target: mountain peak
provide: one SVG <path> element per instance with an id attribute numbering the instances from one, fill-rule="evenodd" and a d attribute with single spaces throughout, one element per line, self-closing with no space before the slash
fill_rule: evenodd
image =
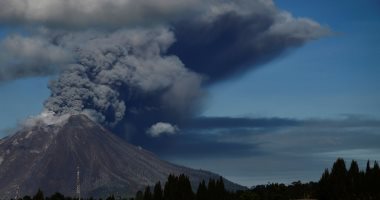
<path id="1" fill-rule="evenodd" d="M 73 114 L 75 115 L 71 115 L 68 119 L 68 121 L 81 121 L 86 122 L 90 121 L 93 122 L 89 117 L 83 114 Z"/>
<path id="2" fill-rule="evenodd" d="M 72 115 L 68 118 L 66 123 L 65 126 L 73 126 L 78 127 L 76 126 L 90 127 L 99 126 L 96 122 L 92 120 L 87 116 L 83 114 L 74 114 L 76 115 Z"/>
<path id="3" fill-rule="evenodd" d="M 76 171 L 78 165 L 81 169 L 80 178 L 83 197 L 103 197 L 109 194 L 131 195 L 149 185 L 154 185 L 157 181 L 165 182 L 169 174 L 179 175 L 183 173 L 190 177 L 193 187 L 197 187 L 200 181 L 212 178 L 216 179 L 220 176 L 210 172 L 192 169 L 180 166 L 161 160 L 152 153 L 132 145 L 113 134 L 85 115 L 71 115 L 63 125 L 40 127 L 22 130 L 12 136 L 1 141 L 0 146 L 0 196 L 8 198 L 13 197 L 18 187 L 21 195 L 33 195 L 39 188 L 49 195 L 57 191 L 69 196 L 75 195 Z M 226 180 L 226 187 L 237 190 L 238 186 Z"/>

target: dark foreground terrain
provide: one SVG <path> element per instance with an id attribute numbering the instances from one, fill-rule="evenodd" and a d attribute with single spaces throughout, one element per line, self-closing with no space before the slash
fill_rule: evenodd
<path id="1" fill-rule="evenodd" d="M 337 159 L 330 172 L 327 168 L 318 182 L 302 183 L 298 181 L 288 185 L 275 183 L 264 185 L 259 185 L 247 190 L 242 190 L 233 192 L 226 190 L 223 178 L 215 179 L 210 179 L 206 182 L 202 181 L 196 190 L 192 189 L 189 178 L 183 174 L 178 176 L 170 175 L 165 183 L 158 182 L 152 187 L 146 187 L 144 191 L 138 191 L 134 197 L 129 197 L 112 194 L 105 200 L 123 199 L 146 200 L 279 200 L 302 199 L 337 200 L 380 200 L 380 169 L 378 163 L 375 161 L 372 167 L 368 160 L 365 171 L 360 170 L 356 161 L 352 161 L 350 166 L 347 170 L 344 159 Z M 45 198 L 43 192 L 39 190 L 33 197 L 26 196 L 18 199 L 27 200 L 31 199 L 36 200 L 70 200 L 79 198 L 66 197 L 59 193 L 53 195 Z"/>

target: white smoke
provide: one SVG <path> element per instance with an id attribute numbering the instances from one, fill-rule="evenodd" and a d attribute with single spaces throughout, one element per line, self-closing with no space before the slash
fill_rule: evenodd
<path id="1" fill-rule="evenodd" d="M 43 126 L 52 125 L 59 125 L 63 124 L 67 121 L 70 116 L 69 114 L 61 115 L 57 115 L 53 112 L 49 111 L 44 110 L 46 111 L 41 112 L 39 115 L 30 117 L 26 120 L 24 121 L 22 125 L 25 127 L 33 127 L 43 125 Z"/>

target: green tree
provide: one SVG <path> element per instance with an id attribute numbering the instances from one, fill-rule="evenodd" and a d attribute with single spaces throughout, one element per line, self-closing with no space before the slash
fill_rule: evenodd
<path id="1" fill-rule="evenodd" d="M 210 200 L 217 200 L 215 193 L 216 195 L 216 183 L 214 179 L 210 179 L 208 183 L 208 192 L 207 199 Z"/>
<path id="2" fill-rule="evenodd" d="M 194 194 L 192 190 L 190 182 L 188 177 L 183 174 L 179 176 L 169 175 L 168 180 L 165 185 L 164 190 L 164 199 L 167 200 L 179 200 L 177 199 L 184 200 L 193 200 L 194 198 Z"/>
<path id="3" fill-rule="evenodd" d="M 373 176 L 374 182 L 373 181 L 374 191 L 374 195 L 375 199 L 380 199 L 380 169 L 379 165 L 377 161 L 374 162 L 373 172 Z"/>
<path id="4" fill-rule="evenodd" d="M 333 199 L 340 200 L 340 199 L 344 200 L 348 199 L 347 188 L 347 171 L 346 167 L 345 162 L 342 158 L 338 158 L 336 162 L 333 165 L 333 167 L 330 176 L 331 197 Z"/>
<path id="5" fill-rule="evenodd" d="M 149 185 L 148 187 L 146 187 L 144 194 L 143 200 L 152 200 L 152 194 L 150 190 L 150 189 Z"/>
<path id="6" fill-rule="evenodd" d="M 142 191 L 138 191 L 136 194 L 136 196 L 135 200 L 143 200 L 143 198 L 144 196 Z"/>
<path id="7" fill-rule="evenodd" d="M 179 195 L 179 199 L 184 200 L 193 200 L 194 198 L 194 194 L 192 190 L 191 184 L 189 178 L 183 174 L 181 174 L 178 178 L 178 185 Z"/>
<path id="8" fill-rule="evenodd" d="M 64 195 L 63 195 L 60 193 L 57 192 L 51 196 L 50 199 L 51 200 L 64 200 L 65 199 Z"/>
<path id="9" fill-rule="evenodd" d="M 159 181 L 158 184 L 157 182 L 154 188 L 153 199 L 154 200 L 163 200 L 163 193 L 162 189 L 161 184 Z"/>
<path id="10" fill-rule="evenodd" d="M 112 195 L 108 197 L 107 196 L 106 200 L 115 200 L 115 199 L 114 195 Z"/>
<path id="11" fill-rule="evenodd" d="M 370 164 L 370 162 L 368 159 L 367 161 L 366 168 L 366 172 L 364 173 L 369 174 L 371 170 Z"/>
<path id="12" fill-rule="evenodd" d="M 380 169 L 379 165 L 377 161 L 376 162 L 375 160 L 373 169 L 375 172 L 379 172 L 380 170 Z"/>
<path id="13" fill-rule="evenodd" d="M 363 186 L 364 184 L 363 190 L 364 188 L 363 192 L 364 196 L 369 199 L 371 198 L 371 194 L 373 189 L 373 175 L 372 171 L 371 164 L 370 160 L 368 160 L 366 166 L 365 174 L 363 178 Z"/>
<path id="14" fill-rule="evenodd" d="M 33 200 L 44 200 L 44 196 L 43 192 L 39 189 L 35 196 L 34 195 Z"/>
<path id="15" fill-rule="evenodd" d="M 167 182 L 165 183 L 164 190 L 164 199 L 167 200 L 177 200 L 176 197 L 177 196 L 176 193 L 177 193 L 176 188 L 177 187 L 176 185 L 178 181 L 177 182 L 177 177 L 176 177 L 173 175 L 169 175 Z"/>
<path id="16" fill-rule="evenodd" d="M 196 199 L 199 200 L 207 200 L 208 196 L 208 193 L 205 181 L 203 180 L 199 185 L 197 190 Z"/>
<path id="17" fill-rule="evenodd" d="M 220 177 L 219 180 L 216 181 L 215 186 L 216 193 L 215 194 L 215 198 L 219 200 L 223 200 L 227 199 L 227 190 L 226 192 L 224 182 L 222 177 Z"/>
<path id="18" fill-rule="evenodd" d="M 348 171 L 348 175 L 347 182 L 348 180 L 347 187 L 349 193 L 350 191 L 350 198 L 356 199 L 359 197 L 360 189 L 360 173 L 359 169 L 358 164 L 356 161 L 352 160 L 350 167 Z"/>
<path id="19" fill-rule="evenodd" d="M 291 182 L 293 183 L 289 186 L 289 190 L 292 190 L 288 192 L 291 194 L 289 194 L 292 198 L 293 199 L 298 199 L 304 197 L 304 193 L 306 193 L 305 188 L 303 187 L 304 185 L 300 182 L 302 181 L 294 181 L 296 182 Z"/>
<path id="20" fill-rule="evenodd" d="M 31 200 L 33 199 L 29 196 L 27 195 L 23 197 L 23 200 Z"/>

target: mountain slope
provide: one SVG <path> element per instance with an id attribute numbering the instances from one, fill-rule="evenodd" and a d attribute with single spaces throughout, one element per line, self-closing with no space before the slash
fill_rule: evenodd
<path id="1" fill-rule="evenodd" d="M 0 197 L 14 197 L 18 187 L 21 195 L 33 194 L 40 188 L 47 194 L 51 194 L 57 191 L 70 196 L 75 196 L 77 165 L 80 169 L 80 180 L 82 197 L 101 197 L 112 193 L 121 195 L 132 194 L 148 185 L 152 185 L 159 181 L 164 182 L 169 174 L 177 174 L 184 173 L 189 176 L 194 188 L 203 179 L 216 178 L 220 176 L 209 172 L 192 169 L 172 164 L 159 159 L 150 152 L 127 143 L 83 115 L 73 115 L 62 125 L 38 126 L 24 129 L 9 137 L 0 140 Z M 226 180 L 226 188 L 235 189 L 243 188 Z"/>

